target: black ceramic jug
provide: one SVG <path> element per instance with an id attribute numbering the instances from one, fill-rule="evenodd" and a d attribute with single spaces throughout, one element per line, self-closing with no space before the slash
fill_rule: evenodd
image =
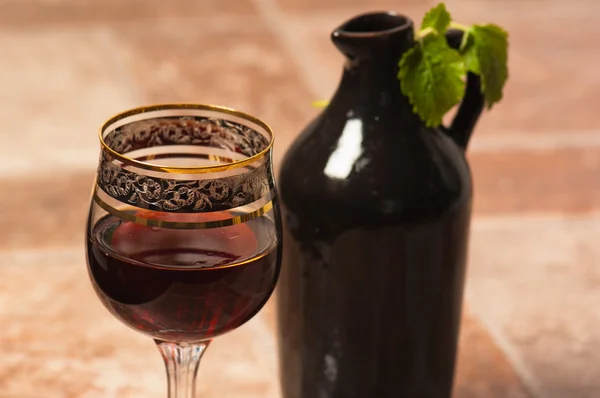
<path id="1" fill-rule="evenodd" d="M 278 289 L 278 308 L 281 379 L 284 398 L 447 398 L 451 396 L 463 293 L 472 197 L 472 182 L 464 152 L 470 135 L 483 107 L 478 77 L 468 76 L 466 95 L 450 127 L 427 128 L 412 109 L 397 80 L 398 62 L 403 53 L 414 45 L 412 21 L 395 13 L 369 13 L 351 19 L 333 32 L 332 40 L 347 58 L 341 82 L 329 105 L 302 133 L 285 156 L 280 173 L 279 186 L 284 212 L 284 261 Z M 461 32 L 452 32 L 448 38 L 450 45 L 457 46 L 461 39 Z"/>

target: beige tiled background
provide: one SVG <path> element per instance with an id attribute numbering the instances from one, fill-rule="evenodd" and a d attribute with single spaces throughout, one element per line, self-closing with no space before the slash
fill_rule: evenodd
<path id="1" fill-rule="evenodd" d="M 96 299 L 87 280 L 83 250 L 83 226 L 98 150 L 95 133 L 102 120 L 123 109 L 149 103 L 185 101 L 221 104 L 246 110 L 268 121 L 278 133 L 276 162 L 302 127 L 319 111 L 310 107 L 311 100 L 328 98 L 339 80 L 342 58 L 328 41 L 329 32 L 347 18 L 364 11 L 393 9 L 417 19 L 433 3 L 427 0 L 0 0 L 0 349 L 0 398 L 123 397 L 165 397 L 166 386 L 162 362 L 151 341 L 129 330 L 112 318 Z M 465 23 L 491 20 L 511 31 L 510 78 L 504 101 L 483 117 L 468 152 L 475 178 L 476 194 L 465 314 L 461 336 L 456 398 L 596 398 L 600 396 L 600 190 L 600 79 L 597 66 L 600 56 L 599 0 L 446 0 L 456 19 Z M 199 394 L 203 397 L 278 397 L 272 303 L 248 325 L 213 342 L 200 369 Z"/>

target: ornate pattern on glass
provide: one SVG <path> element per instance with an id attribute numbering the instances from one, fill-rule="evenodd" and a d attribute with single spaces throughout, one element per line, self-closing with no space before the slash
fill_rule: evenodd
<path id="1" fill-rule="evenodd" d="M 114 151 L 122 154 L 133 151 L 157 146 L 174 145 L 194 145 L 224 149 L 250 157 L 259 153 L 269 145 L 268 139 L 253 129 L 238 123 L 221 119 L 184 116 L 186 117 L 166 117 L 134 122 L 118 128 L 104 136 L 104 142 Z"/>
<path id="2" fill-rule="evenodd" d="M 218 179 L 188 180 L 169 179 L 150 177 L 124 169 L 114 164 L 104 155 L 100 163 L 97 180 L 99 186 L 105 193 L 123 203 L 146 209 L 169 212 L 180 212 L 185 213 L 218 211 L 227 210 L 252 203 L 266 195 L 274 188 L 268 185 L 272 180 L 270 163 L 268 159 L 262 164 L 250 172 Z"/>
<path id="3" fill-rule="evenodd" d="M 124 168 L 113 159 L 107 151 L 103 151 L 98 170 L 97 182 L 102 191 L 122 203 L 146 209 L 168 212 L 195 213 L 227 210 L 252 203 L 268 194 L 274 188 L 268 184 L 273 181 L 270 161 L 268 157 L 260 164 L 245 166 L 247 172 L 215 179 L 205 179 L 183 180 L 175 178 L 162 178 L 145 175 Z M 269 143 L 266 137 L 249 127 L 230 121 L 211 118 L 186 116 L 157 118 L 129 123 L 110 132 L 104 137 L 104 141 L 109 148 L 121 154 L 159 146 L 182 145 L 218 148 L 250 157 L 258 154 L 268 147 Z"/>

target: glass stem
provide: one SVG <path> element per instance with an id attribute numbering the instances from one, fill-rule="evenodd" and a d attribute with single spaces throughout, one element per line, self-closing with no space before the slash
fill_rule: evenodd
<path id="1" fill-rule="evenodd" d="M 168 398 L 195 398 L 195 392 L 196 378 L 201 358 L 206 349 L 211 341 L 194 344 L 184 344 L 156 341 L 156 343 L 165 363 L 168 380 Z"/>

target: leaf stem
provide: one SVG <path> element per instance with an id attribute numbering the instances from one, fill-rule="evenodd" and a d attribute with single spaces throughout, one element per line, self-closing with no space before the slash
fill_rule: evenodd
<path id="1" fill-rule="evenodd" d="M 451 28 L 463 31 L 467 31 L 471 28 L 467 26 L 453 21 L 451 22 L 450 23 L 450 28 Z"/>
<path id="2" fill-rule="evenodd" d="M 437 30 L 431 27 L 428 27 L 417 32 L 416 36 L 417 40 L 421 41 L 423 38 L 431 34 L 438 34 Z M 455 22 L 450 22 L 450 28 L 460 30 L 464 32 L 468 32 L 470 28 L 471 27 Z"/>
<path id="3" fill-rule="evenodd" d="M 437 33 L 437 32 L 434 28 L 430 27 L 429 27 L 422 30 L 418 31 L 416 35 L 418 40 L 422 40 L 426 35 Z"/>

